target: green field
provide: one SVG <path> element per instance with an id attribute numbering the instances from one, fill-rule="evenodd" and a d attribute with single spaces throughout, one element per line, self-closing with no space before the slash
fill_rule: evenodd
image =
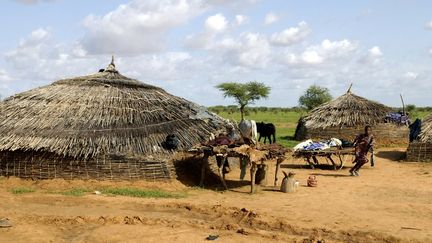
<path id="1" fill-rule="evenodd" d="M 245 119 L 249 120 L 262 121 L 267 123 L 271 123 L 275 124 L 276 128 L 276 137 L 277 143 L 289 147 L 294 147 L 298 142 L 293 139 L 298 119 L 303 115 L 308 114 L 304 111 L 291 111 L 280 109 L 270 109 L 267 111 L 262 111 L 254 109 L 246 112 Z M 233 109 L 228 109 L 228 111 L 218 110 L 217 113 L 221 116 L 227 119 L 234 120 L 237 124 L 240 120 L 240 112 L 236 111 L 233 111 Z M 423 118 L 431 112 L 425 111 L 416 111 L 412 113 L 415 118 Z"/>

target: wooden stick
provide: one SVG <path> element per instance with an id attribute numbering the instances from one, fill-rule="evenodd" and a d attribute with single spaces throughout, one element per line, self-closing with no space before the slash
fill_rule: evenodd
<path id="1" fill-rule="evenodd" d="M 257 164 L 254 162 L 252 162 L 252 165 L 250 170 L 251 178 L 251 189 L 250 193 L 253 194 L 255 191 L 255 179 L 257 167 Z"/>
<path id="2" fill-rule="evenodd" d="M 333 166 L 333 169 L 336 170 L 337 169 L 336 164 L 333 159 L 332 159 L 330 154 L 327 156 L 328 158 L 331 162 Z"/>
<path id="3" fill-rule="evenodd" d="M 412 230 L 416 230 L 421 231 L 422 229 L 410 227 L 401 227 L 401 229 Z"/>
<path id="4" fill-rule="evenodd" d="M 308 157 L 310 156 L 306 157 L 306 160 L 311 167 L 312 171 L 313 170 L 315 169 L 314 164 L 310 161 L 310 157 Z"/>
<path id="5" fill-rule="evenodd" d="M 226 191 L 227 189 L 228 191 L 228 188 L 226 182 L 224 178 L 225 177 L 223 171 L 224 165 L 226 161 L 226 160 L 225 156 L 224 156 L 221 164 L 218 170 L 219 172 L 219 176 L 222 183 Z"/>
<path id="6" fill-rule="evenodd" d="M 400 96 L 402 103 L 403 115 L 407 115 L 405 113 L 405 106 L 404 101 L 401 93 Z"/>
<path id="7" fill-rule="evenodd" d="M 280 168 L 282 161 L 283 163 L 283 158 L 278 158 L 276 162 L 275 176 L 274 185 L 275 186 L 277 186 L 278 176 L 278 172 Z"/>
<path id="8" fill-rule="evenodd" d="M 245 219 L 249 216 L 251 211 L 248 211 L 240 220 L 238 223 L 239 224 Z"/>
<path id="9" fill-rule="evenodd" d="M 206 168 L 208 164 L 208 161 L 209 155 L 205 154 L 202 160 L 201 165 L 201 174 L 200 183 L 200 187 L 203 187 L 204 185 L 205 176 Z"/>

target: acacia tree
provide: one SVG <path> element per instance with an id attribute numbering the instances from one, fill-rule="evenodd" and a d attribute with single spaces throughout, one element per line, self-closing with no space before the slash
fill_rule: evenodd
<path id="1" fill-rule="evenodd" d="M 310 110 L 324 103 L 328 102 L 332 100 L 332 96 L 331 95 L 328 88 L 322 87 L 315 85 L 311 85 L 299 99 L 299 102 L 300 106 L 304 107 L 309 110 Z"/>
<path id="2" fill-rule="evenodd" d="M 247 105 L 252 104 L 256 101 L 262 98 L 267 98 L 270 92 L 271 88 L 262 83 L 256 81 L 252 81 L 247 83 L 238 83 L 232 82 L 222 83 L 216 86 L 219 90 L 223 92 L 224 97 L 230 97 L 234 98 L 239 106 L 240 111 L 241 115 L 241 120 L 244 120 L 244 109 Z"/>

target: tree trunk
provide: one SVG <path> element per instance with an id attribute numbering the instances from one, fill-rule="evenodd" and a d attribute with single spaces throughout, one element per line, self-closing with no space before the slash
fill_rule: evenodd
<path id="1" fill-rule="evenodd" d="M 244 119 L 244 106 L 240 106 L 241 120 L 242 122 Z"/>

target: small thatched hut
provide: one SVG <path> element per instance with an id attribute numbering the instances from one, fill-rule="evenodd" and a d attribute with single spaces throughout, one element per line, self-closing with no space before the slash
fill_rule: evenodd
<path id="1" fill-rule="evenodd" d="M 193 103 L 170 94 L 162 89 L 121 75 L 115 68 L 113 60 L 106 69 L 92 75 L 60 80 L 48 85 L 15 95 L 0 102 L 0 175 L 33 178 L 134 179 L 157 179 L 173 177 L 171 164 L 172 152 L 163 149 L 161 145 L 167 135 L 175 134 L 180 140 L 179 149 L 183 150 L 208 139 L 211 134 L 226 126 L 226 121 L 220 117 Z"/>
<path id="2" fill-rule="evenodd" d="M 419 137 L 415 140 L 409 144 L 407 151 L 407 160 L 409 161 L 432 162 L 432 114 L 422 120 L 421 131 Z"/>
<path id="3" fill-rule="evenodd" d="M 385 118 L 392 110 L 391 108 L 379 103 L 365 99 L 352 93 L 351 86 L 345 94 L 312 110 L 307 116 L 303 117 L 299 120 L 295 134 L 296 140 L 313 139 L 328 139 L 334 137 L 352 141 L 356 135 L 364 131 L 365 125 L 371 125 L 378 145 L 399 144 L 408 144 L 409 130 L 407 126 L 398 125 L 391 123 L 386 123 Z"/>

